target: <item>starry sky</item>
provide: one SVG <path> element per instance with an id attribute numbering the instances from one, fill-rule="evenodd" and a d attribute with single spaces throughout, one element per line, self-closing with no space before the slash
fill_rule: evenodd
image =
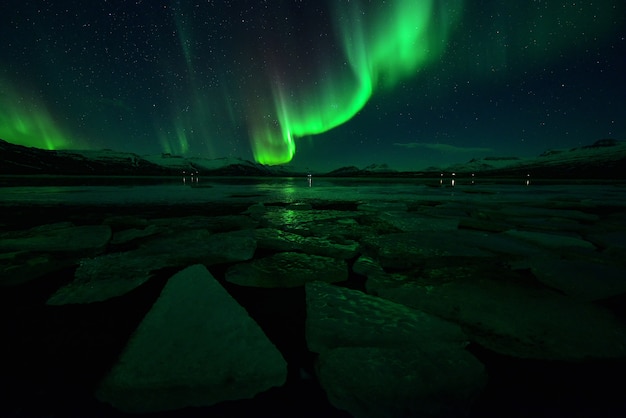
<path id="1" fill-rule="evenodd" d="M 235 0 L 135 0 L 39 0 L 4 0 L 0 5 L 0 138 L 18 144 L 48 149 L 110 149 L 146 154 L 167 153 L 211 158 L 238 157 L 266 164 L 290 164 L 315 170 L 326 170 L 349 165 L 389 164 L 393 168 L 408 170 L 445 165 L 487 156 L 535 156 L 546 150 L 586 145 L 602 138 L 626 139 L 626 3 L 622 0 L 567 1 L 559 0 Z"/>

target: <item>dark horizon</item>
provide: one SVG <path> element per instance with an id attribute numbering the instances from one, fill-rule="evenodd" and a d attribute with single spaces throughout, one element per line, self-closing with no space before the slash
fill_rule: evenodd
<path id="1" fill-rule="evenodd" d="M 372 164 L 362 167 L 344 166 L 325 171 L 318 171 L 291 165 L 268 166 L 247 160 L 230 158 L 207 159 L 199 158 L 187 158 L 166 153 L 158 156 L 145 156 L 108 149 L 96 151 L 90 150 L 48 150 L 12 144 L 0 139 L 3 161 L 0 171 L 1 175 L 25 175 L 44 174 L 48 175 L 111 176 L 128 175 L 133 176 L 192 175 L 263 177 L 305 176 L 342 177 L 417 178 L 444 178 L 471 179 L 474 185 L 474 178 L 506 178 L 580 180 L 623 179 L 626 175 L 626 142 L 612 139 L 602 139 L 584 146 L 565 150 L 548 150 L 534 158 L 502 157 L 487 157 L 445 167 L 428 167 L 421 170 L 402 170 L 387 164 Z"/>

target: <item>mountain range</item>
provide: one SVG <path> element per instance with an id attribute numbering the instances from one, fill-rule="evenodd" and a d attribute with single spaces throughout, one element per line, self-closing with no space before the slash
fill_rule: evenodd
<path id="1" fill-rule="evenodd" d="M 144 176 L 175 175 L 254 176 L 303 176 L 311 173 L 289 166 L 268 166 L 238 158 L 216 158 L 186 157 L 166 154 L 147 156 L 107 149 L 95 151 L 89 150 L 45 150 L 13 144 L 0 139 L 0 175 L 31 175 L 35 174 L 56 175 L 140 175 Z M 325 173 L 313 173 L 317 176 L 340 177 L 439 177 L 442 173 L 464 175 L 479 175 L 483 177 L 517 177 L 530 175 L 534 178 L 626 179 L 626 142 L 613 139 L 601 139 L 590 145 L 562 150 L 549 150 L 534 158 L 502 157 L 486 157 L 442 168 L 434 167 L 419 171 L 397 171 L 387 164 L 375 164 L 360 168 L 352 166 L 344 167 Z"/>

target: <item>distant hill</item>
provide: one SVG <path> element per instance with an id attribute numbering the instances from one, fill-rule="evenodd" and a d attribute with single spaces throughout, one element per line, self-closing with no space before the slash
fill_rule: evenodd
<path id="1" fill-rule="evenodd" d="M 24 175 L 28 174 L 71 175 L 146 175 L 144 176 L 193 174 L 224 176 L 280 176 L 302 174 L 306 173 L 296 173 L 280 166 L 271 167 L 241 159 L 231 158 L 221 158 L 213 159 L 194 157 L 190 158 L 168 154 L 164 154 L 153 156 L 142 156 L 132 153 L 119 152 L 107 149 L 95 151 L 89 150 L 44 150 L 36 148 L 12 144 L 0 139 L 0 174 L 15 174 Z"/>
<path id="2" fill-rule="evenodd" d="M 455 173 L 461 175 L 479 175 L 483 177 L 524 177 L 530 174 L 533 178 L 626 179 L 626 142 L 613 139 L 601 139 L 590 145 L 564 150 L 549 150 L 534 158 L 521 158 L 512 156 L 496 157 L 487 157 L 480 159 L 473 159 L 465 163 L 455 164 L 444 168 L 432 167 L 419 171 L 400 171 L 380 169 L 380 167 L 388 168 L 388 165 L 369 166 L 362 169 L 352 166 L 339 168 L 324 175 L 326 176 L 347 177 L 366 177 L 370 176 L 385 177 L 438 177 L 443 173 Z"/>
<path id="3" fill-rule="evenodd" d="M 0 174 L 77 174 L 90 175 L 110 173 L 111 175 L 140 174 L 152 175 L 167 174 L 167 170 L 142 158 L 135 154 L 129 153 L 121 153 L 110 150 L 94 151 L 53 151 L 17 145 L 0 140 Z"/>
<path id="4" fill-rule="evenodd" d="M 177 156 L 165 153 L 160 155 L 146 156 L 110 150 L 91 151 L 85 150 L 63 150 L 51 151 L 11 144 L 0 139 L 0 174 L 99 175 L 177 175 L 193 173 L 200 175 L 229 176 L 305 176 L 308 172 L 287 166 L 268 166 L 237 158 L 220 158 L 214 159 Z M 489 157 L 477 159 L 443 168 L 432 167 L 426 170 L 409 172 L 394 170 L 390 164 L 374 164 L 361 168 L 353 166 L 342 167 L 324 174 L 315 174 L 330 177 L 439 177 L 441 173 L 472 174 L 488 177 L 517 177 L 529 175 L 536 178 L 626 179 L 626 142 L 613 139 L 601 139 L 590 145 L 564 150 L 549 150 L 534 158 L 502 157 Z"/>
<path id="5" fill-rule="evenodd" d="M 484 176 L 524 176 L 530 173 L 533 177 L 546 178 L 585 178 L 622 179 L 626 178 L 626 141 L 620 141 L 613 139 L 601 139 L 590 145 L 564 150 L 549 150 L 534 158 L 521 159 L 514 157 L 497 158 L 489 157 L 447 167 L 445 171 L 468 174 L 475 173 Z"/>
<path id="6" fill-rule="evenodd" d="M 341 167 L 330 172 L 323 174 L 324 176 L 331 177 L 360 177 L 369 176 L 373 177 L 377 176 L 381 176 L 385 177 L 390 176 L 402 175 L 402 172 L 393 169 L 387 164 L 372 164 L 360 169 L 354 166 Z"/>

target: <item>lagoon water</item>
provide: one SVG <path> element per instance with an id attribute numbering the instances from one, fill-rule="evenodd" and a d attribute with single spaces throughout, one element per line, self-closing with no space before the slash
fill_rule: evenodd
<path id="1" fill-rule="evenodd" d="M 176 247 L 179 233 L 238 234 L 248 230 L 256 238 L 252 259 L 205 262 L 210 273 L 252 317 L 289 364 L 286 384 L 261 393 L 252 399 L 231 400 L 204 407 L 192 407 L 148 414 L 147 416 L 363 416 L 358 404 L 372 402 L 379 410 L 398 415 L 392 406 L 400 403 L 409 417 L 424 412 L 419 406 L 433 402 L 433 416 L 448 416 L 438 401 L 455 398 L 454 416 L 626 416 L 626 185 L 623 182 L 551 181 L 539 179 L 481 179 L 451 175 L 435 179 L 374 179 L 374 178 L 186 178 L 119 177 L 0 177 L 2 340 L 10 353 L 2 359 L 0 415 L 14 417 L 44 416 L 128 416 L 94 393 L 171 276 L 186 267 L 178 258 L 158 266 L 145 266 L 149 277 L 126 292 L 100 300 L 56 305 L 49 302 L 60 291 L 76 281 L 82 268 L 93 260 L 106 260 L 112 253 L 139 259 L 142 248 L 150 247 L 156 240 L 172 239 L 164 258 L 187 249 Z M 408 387 L 415 399 L 384 379 L 375 387 L 380 398 L 367 391 L 366 387 L 348 390 L 342 378 L 323 366 L 336 346 L 320 353 L 311 348 L 311 340 L 318 337 L 307 333 L 306 287 L 278 266 L 269 276 L 242 283 L 241 270 L 244 264 L 249 274 L 273 268 L 271 263 L 286 252 L 330 263 L 339 258 L 345 267 L 345 278 L 334 280 L 332 286 L 407 307 L 458 325 L 467 339 L 464 354 L 470 353 L 485 369 L 486 382 L 464 388 L 475 395 L 463 402 L 459 387 L 443 379 L 439 394 L 423 395 L 424 386 Z M 111 226 L 112 239 L 96 254 L 68 254 L 68 250 L 33 248 L 42 231 L 68 231 L 74 226 Z M 373 359 L 370 366 L 386 370 L 389 341 L 381 339 L 358 349 L 379 350 L 380 365 Z M 386 327 L 366 310 L 355 313 L 366 321 L 364 328 Z M 418 374 L 419 366 L 407 364 L 407 370 L 394 370 L 396 381 Z M 319 263 L 292 273 L 315 278 Z M 92 277 L 89 286 L 100 286 L 106 293 L 106 278 Z M 405 353 L 414 349 L 429 351 L 427 346 L 394 348 Z M 358 367 L 350 373 L 364 373 L 359 379 L 366 380 L 368 369 Z M 272 285 L 272 276 L 288 274 Z M 354 319 L 340 317 L 334 319 L 353 324 Z"/>
<path id="2" fill-rule="evenodd" d="M 310 199 L 349 201 L 416 201 L 433 196 L 437 199 L 469 198 L 473 195 L 484 199 L 488 195 L 497 194 L 498 199 L 520 200 L 524 202 L 545 198 L 553 200 L 564 199 L 591 199 L 595 201 L 620 204 L 624 199 L 624 182 L 571 180 L 553 180 L 522 178 L 518 179 L 483 179 L 470 177 L 414 178 L 334 178 L 314 177 L 310 178 L 222 177 L 152 177 L 2 176 L 0 180 L 3 204 L 94 204 L 165 204 L 169 205 L 241 201 L 243 200 L 257 203 L 272 202 L 287 203 Z"/>

